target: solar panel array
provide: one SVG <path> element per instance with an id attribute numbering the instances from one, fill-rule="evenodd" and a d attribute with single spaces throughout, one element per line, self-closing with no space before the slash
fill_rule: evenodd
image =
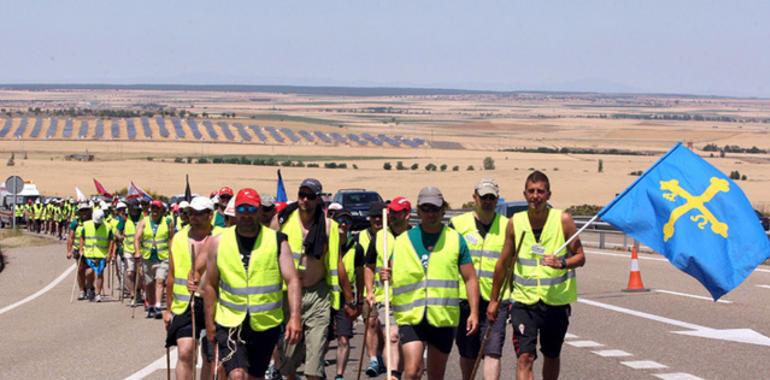
<path id="1" fill-rule="evenodd" d="M 284 143 L 285 139 L 279 134 L 277 130 L 273 127 L 267 126 L 269 127 L 265 127 L 265 128 L 275 141 L 279 143 Z"/>
<path id="2" fill-rule="evenodd" d="M 141 122 L 143 130 L 145 137 L 149 139 L 153 139 L 153 135 L 152 130 L 149 124 L 149 119 L 146 117 L 141 117 Z"/>
<path id="3" fill-rule="evenodd" d="M 45 137 L 46 139 L 50 139 L 54 137 L 55 137 L 57 131 L 58 125 L 58 120 L 56 117 L 52 117 L 50 121 L 50 124 Z"/>
<path id="4" fill-rule="evenodd" d="M 112 138 L 115 139 L 119 139 L 120 137 L 120 132 L 119 119 L 117 119 L 113 118 L 112 120 L 111 118 L 111 124 L 110 129 Z"/>
<path id="5" fill-rule="evenodd" d="M 300 139 L 291 129 L 285 128 L 280 128 L 280 130 L 290 141 L 294 143 L 299 143 Z"/>
<path id="6" fill-rule="evenodd" d="M 43 119 L 38 117 L 36 119 L 30 134 L 30 138 L 38 138 L 42 129 L 42 127 Z"/>
<path id="7" fill-rule="evenodd" d="M 161 116 L 156 116 L 156 121 L 159 127 L 159 135 L 164 138 L 169 138 L 170 134 L 167 128 L 166 129 L 164 118 Z"/>
<path id="8" fill-rule="evenodd" d="M 303 137 L 309 142 L 311 142 L 311 143 L 315 141 L 315 137 L 312 134 L 305 130 L 300 130 L 298 133 Z"/>
<path id="9" fill-rule="evenodd" d="M 0 131 L 0 138 L 5 138 L 8 133 L 9 132 L 12 125 L 12 118 L 6 118 L 4 124 L 4 125 Z"/>
<path id="10" fill-rule="evenodd" d="M 96 124 L 94 135 L 91 137 L 94 139 L 102 139 L 104 136 L 104 124 L 102 119 L 97 119 Z"/>
<path id="11" fill-rule="evenodd" d="M 136 130 L 133 118 L 128 118 L 127 120 L 126 118 L 128 140 L 134 140 L 136 137 Z"/>
<path id="12" fill-rule="evenodd" d="M 22 117 L 24 118 L 21 118 L 20 122 L 14 134 L 14 138 L 18 138 L 22 137 L 26 129 L 28 122 L 28 121 L 27 117 Z"/>
<path id="13" fill-rule="evenodd" d="M 325 143 L 331 144 L 332 143 L 332 139 L 325 133 L 320 131 L 315 131 L 314 133 L 319 139 Z"/>
<path id="14" fill-rule="evenodd" d="M 197 123 L 194 119 L 187 119 L 187 123 L 193 135 L 193 137 L 197 140 L 201 140 L 203 137 L 202 133 L 201 133 Z"/>
<path id="15" fill-rule="evenodd" d="M 258 139 L 263 143 L 267 141 L 267 137 L 263 134 L 260 128 L 256 125 L 250 125 L 249 127 Z"/>
<path id="16" fill-rule="evenodd" d="M 73 130 L 73 121 L 71 118 L 67 118 L 65 124 L 63 131 L 63 137 L 66 138 L 71 138 Z"/>
<path id="17" fill-rule="evenodd" d="M 354 142 L 361 146 L 365 146 L 368 145 L 368 141 L 361 139 L 358 135 L 350 133 L 349 134 L 348 132 L 347 137 L 349 140 Z"/>
<path id="18" fill-rule="evenodd" d="M 336 132 L 332 132 L 330 135 L 334 141 L 338 143 L 343 144 L 347 143 L 347 138 Z"/>
<path id="19" fill-rule="evenodd" d="M 176 117 L 172 117 L 171 119 L 172 123 L 173 126 L 177 136 L 177 138 L 182 139 L 186 138 L 186 134 L 182 126 L 181 120 L 180 119 Z"/>
<path id="20" fill-rule="evenodd" d="M 87 137 L 89 128 L 89 124 L 87 120 L 82 120 L 80 126 L 78 133 L 78 137 L 79 139 L 83 139 Z"/>
<path id="21" fill-rule="evenodd" d="M 373 144 L 378 146 L 382 146 L 383 142 L 379 139 L 373 136 L 368 133 L 362 133 L 361 136 L 365 139 L 369 141 Z"/>
<path id="22" fill-rule="evenodd" d="M 225 122 L 219 122 L 218 124 L 220 128 L 228 141 L 233 141 L 235 137 L 231 130 L 229 125 Z"/>
<path id="23" fill-rule="evenodd" d="M 251 142 L 252 138 L 247 132 L 245 127 L 240 123 L 235 123 L 234 125 L 242 139 L 244 141 Z"/>
<path id="24" fill-rule="evenodd" d="M 214 128 L 212 124 L 209 120 L 208 120 L 203 121 L 204 128 L 205 126 L 207 132 L 212 140 L 218 140 L 218 135 Z"/>

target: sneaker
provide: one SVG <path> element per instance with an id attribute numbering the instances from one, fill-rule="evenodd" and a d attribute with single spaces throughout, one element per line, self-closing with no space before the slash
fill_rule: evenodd
<path id="1" fill-rule="evenodd" d="M 151 319 L 155 317 L 155 311 L 154 307 L 149 307 L 147 311 L 147 315 L 146 318 Z"/>
<path id="2" fill-rule="evenodd" d="M 96 295 L 94 289 L 89 289 L 87 292 L 87 297 L 90 302 L 93 302 Z"/>
<path id="3" fill-rule="evenodd" d="M 155 313 L 154 318 L 157 319 L 162 319 L 163 316 L 162 309 L 157 307 L 153 309 L 155 309 Z"/>
<path id="4" fill-rule="evenodd" d="M 379 362 L 377 361 L 379 360 L 370 360 L 369 364 L 365 372 L 367 376 L 371 377 L 375 377 L 379 375 L 381 373 L 380 371 L 381 367 Z"/>
<path id="5" fill-rule="evenodd" d="M 95 302 L 99 303 L 102 302 L 102 296 L 100 294 L 95 296 Z"/>
<path id="6" fill-rule="evenodd" d="M 282 380 L 282 377 L 277 369 L 276 369 L 274 364 L 270 364 L 267 370 L 266 369 L 265 378 L 267 380 Z"/>
<path id="7" fill-rule="evenodd" d="M 85 300 L 87 297 L 86 291 L 81 291 L 77 299 L 80 300 Z"/>
<path id="8" fill-rule="evenodd" d="M 344 380 L 344 376 L 342 375 L 336 375 L 335 378 L 335 380 Z"/>

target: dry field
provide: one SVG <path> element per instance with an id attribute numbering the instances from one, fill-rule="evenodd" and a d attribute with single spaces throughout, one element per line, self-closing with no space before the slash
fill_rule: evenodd
<path id="1" fill-rule="evenodd" d="M 252 186 L 267 194 L 275 191 L 276 167 L 215 164 L 174 163 L 174 158 L 225 155 L 280 155 L 322 164 L 324 159 L 347 163 L 349 169 L 281 168 L 290 195 L 304 176 L 318 177 L 330 193 L 341 188 L 360 187 L 376 189 L 387 199 L 401 194 L 413 199 L 421 186 L 430 185 L 440 186 L 451 205 L 459 206 L 470 199 L 474 182 L 483 177 L 493 177 L 500 182 L 505 199 L 518 199 L 527 173 L 532 169 L 542 170 L 551 177 L 554 192 L 552 203 L 560 208 L 578 204 L 604 204 L 636 178 L 628 173 L 645 169 L 677 141 L 692 142 L 697 152 L 708 143 L 770 149 L 770 122 L 770 101 L 760 100 L 676 97 L 526 94 L 522 95 L 389 96 L 358 97 L 236 92 L 117 90 L 57 90 L 35 91 L 1 90 L 0 108 L 13 112 L 39 106 L 42 110 L 75 108 L 140 110 L 155 104 L 169 110 L 208 114 L 215 128 L 219 121 L 311 131 L 397 135 L 423 138 L 429 143 L 419 148 L 369 147 L 317 143 L 278 144 L 270 137 L 266 143 L 242 142 L 238 131 L 231 129 L 236 138 L 230 143 L 218 129 L 219 141 L 210 137 L 196 143 L 189 125 L 183 122 L 186 137 L 180 142 L 168 117 L 163 121 L 172 136 L 160 140 L 158 120 L 149 118 L 154 140 L 145 139 L 139 117 L 134 119 L 138 138 L 128 142 L 126 119 L 118 120 L 119 139 L 112 139 L 111 120 L 103 119 L 104 138 L 94 141 L 96 117 L 74 117 L 72 135 L 77 137 L 81 122 L 86 121 L 89 133 L 82 139 L 62 137 L 66 116 L 57 116 L 57 132 L 47 140 L 43 138 L 50 125 L 50 115 L 40 115 L 42 132 L 36 139 L 30 136 L 36 116 L 29 113 L 26 130 L 17 138 L 13 137 L 23 115 L 12 112 L 11 132 L 0 142 L 0 153 L 4 159 L 16 151 L 16 167 L 3 167 L 3 175 L 17 174 L 36 183 L 45 194 L 72 196 L 76 185 L 86 192 L 93 191 L 91 179 L 96 177 L 110 190 L 126 187 L 130 179 L 142 187 L 167 194 L 182 193 L 185 173 L 190 175 L 193 191 L 207 193 L 224 184 L 236 187 Z M 738 183 L 758 209 L 770 210 L 770 154 L 729 154 L 724 158 L 708 158 L 725 173 L 738 169 L 750 179 Z M 614 148 L 657 153 L 652 156 L 544 154 L 498 151 L 518 147 L 553 147 Z M 605 117 L 620 114 L 695 114 L 708 117 L 728 116 L 741 120 L 729 122 Z M 407 166 L 417 162 L 421 167 L 415 171 L 384 171 L 382 163 L 400 161 Z M 64 161 L 64 154 L 88 152 L 96 156 L 95 162 Z M 446 172 L 426 172 L 423 167 L 429 163 L 449 165 Z M 485 156 L 495 159 L 496 170 L 480 171 Z M 235 113 L 235 118 L 220 119 L 222 112 Z M 199 117 L 197 122 L 204 136 L 208 135 Z M 597 173 L 598 161 L 603 160 L 603 173 Z"/>

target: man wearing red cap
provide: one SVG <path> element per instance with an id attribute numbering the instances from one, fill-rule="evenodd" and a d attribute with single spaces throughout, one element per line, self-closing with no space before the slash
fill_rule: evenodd
<path id="1" fill-rule="evenodd" d="M 365 338 L 368 352 L 370 356 L 370 364 L 366 371 L 368 376 L 375 377 L 385 371 L 385 364 L 382 359 L 381 353 L 385 338 L 383 328 L 384 318 L 391 318 L 391 356 L 393 369 L 399 368 L 399 361 L 398 330 L 395 322 L 391 316 L 385 316 L 380 309 L 384 300 L 384 293 L 380 279 L 379 272 L 385 257 L 390 257 L 394 246 L 395 238 L 410 228 L 408 221 L 411 210 L 411 204 L 406 198 L 399 196 L 388 203 L 387 208 L 389 216 L 388 221 L 389 232 L 382 229 L 382 208 L 374 205 L 370 208 L 370 228 L 359 234 L 359 244 L 365 249 L 365 267 L 364 271 L 367 294 L 367 306 L 372 312 L 365 311 L 364 315 L 368 315 L 369 333 Z M 388 249 L 387 255 L 383 250 L 382 242 L 387 235 Z M 396 376 L 401 372 L 396 371 Z"/>
<path id="2" fill-rule="evenodd" d="M 282 282 L 286 283 L 288 291 L 289 318 L 285 328 L 285 341 L 291 344 L 297 344 L 302 335 L 302 324 L 300 318 L 300 280 L 294 266 L 291 250 L 285 235 L 260 224 L 258 217 L 260 198 L 255 190 L 247 188 L 239 191 L 235 199 L 235 225 L 210 238 L 204 248 L 207 256 L 206 277 L 204 288 L 206 335 L 211 344 L 216 338 L 222 363 L 229 378 L 263 378 L 275 345 L 278 341 L 284 320 Z"/>
<path id="3" fill-rule="evenodd" d="M 224 212 L 226 207 L 228 203 L 233 197 L 233 191 L 231 187 L 225 186 L 218 191 L 216 196 L 218 200 L 217 209 L 211 222 L 213 227 L 226 227 L 226 220 Z"/>
<path id="4" fill-rule="evenodd" d="M 135 258 L 142 257 L 145 291 L 148 310 L 147 318 L 162 319 L 161 307 L 161 298 L 168 271 L 169 248 L 174 234 L 174 225 L 172 220 L 163 216 L 165 206 L 160 200 L 153 200 L 150 204 L 150 217 L 141 220 L 136 227 L 135 250 Z"/>

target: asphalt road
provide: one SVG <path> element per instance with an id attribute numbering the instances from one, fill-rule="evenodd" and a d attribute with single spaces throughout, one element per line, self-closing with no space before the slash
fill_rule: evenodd
<path id="1" fill-rule="evenodd" d="M 641 293 L 623 293 L 628 278 L 629 260 L 628 254 L 588 249 L 587 266 L 578 271 L 579 301 L 573 305 L 569 336 L 562 353 L 562 379 L 716 379 L 770 379 L 767 361 L 770 354 L 770 268 L 761 266 L 748 280 L 718 303 L 709 300 L 707 292 L 693 279 L 675 269 L 659 256 L 643 254 L 640 263 L 644 282 L 652 291 Z M 8 251 L 9 265 L 0 277 L 0 325 L 2 329 L 0 379 L 37 378 L 86 379 L 165 378 L 164 330 L 160 321 L 146 319 L 140 309 L 132 320 L 130 308 L 112 300 L 100 304 L 69 300 L 74 278 L 73 262 L 65 260 L 63 243 L 46 246 Z M 512 379 L 515 364 L 509 326 L 503 362 L 503 378 Z M 345 378 L 355 379 L 362 328 L 359 324 Z M 460 379 L 457 355 L 454 351 L 447 367 L 447 379 Z M 334 375 L 334 366 L 326 369 L 330 377 Z M 327 358 L 333 361 L 333 348 Z"/>

